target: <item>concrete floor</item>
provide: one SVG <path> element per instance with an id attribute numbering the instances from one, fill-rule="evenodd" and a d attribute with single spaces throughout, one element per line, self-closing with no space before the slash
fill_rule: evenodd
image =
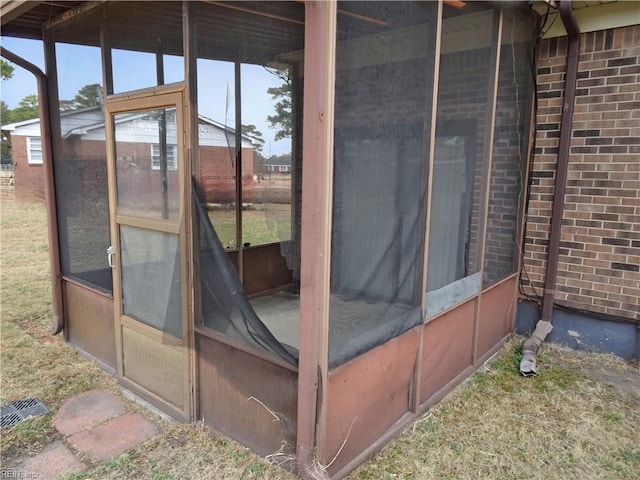
<path id="1" fill-rule="evenodd" d="M 257 315 L 272 333 L 281 343 L 286 344 L 297 349 L 299 348 L 300 302 L 299 295 L 287 292 L 279 292 L 273 295 L 261 297 L 250 300 L 251 305 Z"/>
<path id="2" fill-rule="evenodd" d="M 382 302 L 369 302 L 361 300 L 347 300 L 336 295 L 332 295 L 330 305 L 331 326 L 329 343 L 357 343 L 357 338 L 366 336 L 372 331 L 378 329 L 400 317 L 409 311 L 411 307 L 399 304 L 390 304 Z M 250 301 L 252 307 L 257 315 L 279 341 L 297 349 L 299 348 L 300 299 L 298 294 L 286 292 L 280 292 L 273 295 L 257 298 Z"/>

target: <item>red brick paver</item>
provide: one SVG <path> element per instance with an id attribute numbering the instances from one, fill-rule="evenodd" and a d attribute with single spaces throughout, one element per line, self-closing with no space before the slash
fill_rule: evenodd
<path id="1" fill-rule="evenodd" d="M 105 390 L 98 389 L 86 392 L 69 399 L 63 404 L 53 420 L 53 424 L 59 432 L 66 436 L 74 434 L 82 430 L 116 416 L 125 413 L 127 409 L 125 403 L 115 395 Z"/>
<path id="2" fill-rule="evenodd" d="M 5 473 L 5 475 L 9 475 L 14 474 L 13 478 L 54 479 L 59 475 L 79 472 L 84 470 L 88 467 L 78 460 L 72 452 L 60 441 L 56 441 L 46 447 L 39 453 L 32 457 L 26 457 L 24 460 L 11 474 Z"/>
<path id="3" fill-rule="evenodd" d="M 67 438 L 70 445 L 87 456 L 94 463 L 118 456 L 147 440 L 157 432 L 157 426 L 140 414 L 130 412 L 119 416 L 101 425 L 88 430 L 81 431 Z"/>
<path id="4" fill-rule="evenodd" d="M 134 448 L 139 444 L 146 441 L 158 431 L 157 425 L 139 413 L 128 412 L 125 402 L 115 395 L 105 390 L 93 390 L 76 396 L 66 401 L 55 416 L 53 424 L 65 438 L 66 444 L 61 441 L 55 441 L 33 456 L 25 456 L 0 470 L 0 478 L 30 478 L 46 480 L 54 479 L 61 475 L 83 471 L 88 468 L 88 464 L 92 465 L 120 455 Z"/>

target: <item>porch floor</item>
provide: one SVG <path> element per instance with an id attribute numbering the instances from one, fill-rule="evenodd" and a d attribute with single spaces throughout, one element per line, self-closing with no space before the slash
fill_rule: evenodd
<path id="1" fill-rule="evenodd" d="M 298 294 L 287 292 L 279 292 L 272 295 L 255 298 L 250 301 L 252 307 L 257 315 L 272 333 L 280 342 L 296 349 L 296 351 L 299 347 L 300 303 L 300 298 Z"/>
<path id="2" fill-rule="evenodd" d="M 412 312 L 418 308 L 400 303 L 393 304 L 382 302 L 348 299 L 332 294 L 330 304 L 331 327 L 329 334 L 329 347 L 333 354 L 329 356 L 337 363 L 343 358 L 350 356 L 352 348 L 357 350 L 381 341 L 386 337 L 390 337 L 397 328 L 404 329 L 401 325 L 410 325 L 413 320 Z M 256 314 L 279 341 L 295 349 L 299 349 L 300 321 L 300 298 L 298 294 L 287 292 L 279 292 L 273 295 L 252 299 L 250 303 Z"/>

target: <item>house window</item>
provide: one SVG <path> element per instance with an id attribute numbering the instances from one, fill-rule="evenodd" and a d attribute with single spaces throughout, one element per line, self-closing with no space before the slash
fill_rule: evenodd
<path id="1" fill-rule="evenodd" d="M 279 171 L 282 172 L 286 172 L 288 171 L 288 167 L 286 166 L 281 166 L 283 165 L 279 166 Z"/>
<path id="2" fill-rule="evenodd" d="M 177 170 L 177 161 L 176 150 L 175 145 L 166 145 L 167 153 L 167 170 Z M 151 147 L 151 166 L 152 170 L 160 170 L 160 148 L 159 144 L 153 144 Z"/>
<path id="3" fill-rule="evenodd" d="M 39 137 L 27 137 L 28 157 L 28 164 L 43 164 L 43 158 L 41 138 Z"/>

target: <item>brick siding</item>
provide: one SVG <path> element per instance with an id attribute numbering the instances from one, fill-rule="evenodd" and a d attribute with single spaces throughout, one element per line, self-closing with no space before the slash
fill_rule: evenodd
<path id="1" fill-rule="evenodd" d="M 498 84 L 489 195 L 486 223 L 485 253 L 483 271 L 484 287 L 489 285 L 516 271 L 519 251 L 517 239 L 520 231 L 520 217 L 523 204 L 529 134 L 527 126 L 530 122 L 533 87 L 531 72 L 531 62 L 532 46 L 529 42 L 502 45 Z"/>
<path id="2" fill-rule="evenodd" d="M 228 149 L 221 147 L 200 147 L 200 180 L 202 188 L 206 191 L 206 202 L 235 202 L 235 168 L 229 159 Z M 44 202 L 44 170 L 42 165 L 30 165 L 27 161 L 27 137 L 15 136 L 12 142 L 12 155 L 15 167 L 15 184 L 16 200 L 24 202 Z M 64 176 L 64 180 L 60 180 L 56 183 L 69 181 L 67 177 L 79 174 L 77 164 L 73 159 L 92 159 L 104 162 L 104 171 L 106 175 L 106 154 L 104 142 L 82 140 L 77 137 L 63 141 L 63 162 L 57 162 L 58 169 L 67 168 L 64 172 L 60 171 L 60 175 Z M 135 163 L 140 169 L 149 170 L 151 158 L 148 144 L 140 144 L 133 150 L 126 144 L 119 144 L 119 156 L 128 156 L 135 157 Z M 243 148 L 243 188 L 246 201 L 252 201 L 254 159 L 252 148 Z M 158 186 L 159 171 L 153 171 L 145 185 L 135 184 L 135 174 L 124 175 L 121 187 L 140 188 L 139 194 L 148 194 L 153 185 Z M 177 173 L 171 170 L 168 172 L 170 189 L 177 192 Z M 99 178 L 99 194 L 107 198 L 105 178 Z M 59 187 L 66 188 L 61 183 Z M 94 168 L 88 168 L 93 172 Z"/>
<path id="3" fill-rule="evenodd" d="M 228 148 L 220 147 L 200 147 L 199 184 L 203 200 L 208 203 L 233 203 L 236 199 L 236 181 L 235 160 L 232 159 Z M 253 177 L 254 171 L 254 154 L 252 148 L 242 148 L 242 177 L 243 201 L 250 202 L 254 200 L 252 194 L 254 183 Z"/>
<path id="4" fill-rule="evenodd" d="M 29 137 L 21 136 L 13 136 L 11 141 L 12 151 L 12 156 L 14 163 L 14 170 L 15 200 L 21 202 L 44 202 L 44 169 L 42 164 L 28 164 L 27 139 Z"/>
<path id="5" fill-rule="evenodd" d="M 640 25 L 582 34 L 575 112 L 573 123 L 555 299 L 558 304 L 640 322 Z M 565 38 L 546 39 L 541 43 L 538 67 L 538 92 L 537 133 L 526 234 L 524 264 L 526 273 L 521 278 L 522 290 L 528 295 L 541 296 L 544 288 L 548 241 L 562 108 L 567 43 Z"/>

